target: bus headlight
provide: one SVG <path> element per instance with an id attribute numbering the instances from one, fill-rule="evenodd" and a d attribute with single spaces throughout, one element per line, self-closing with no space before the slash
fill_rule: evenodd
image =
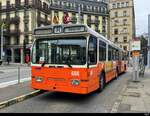
<path id="1" fill-rule="evenodd" d="M 72 80 L 71 84 L 77 86 L 80 84 L 80 80 L 75 79 L 73 80 Z"/>
<path id="2" fill-rule="evenodd" d="M 42 82 L 43 81 L 42 77 L 35 77 L 36 82 Z"/>

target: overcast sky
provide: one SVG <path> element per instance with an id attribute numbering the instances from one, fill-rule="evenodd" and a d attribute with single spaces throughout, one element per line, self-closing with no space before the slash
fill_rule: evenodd
<path id="1" fill-rule="evenodd" d="M 135 6 L 135 11 L 136 25 L 136 31 L 137 35 L 140 35 L 146 32 L 147 34 L 148 30 L 148 14 L 150 14 L 150 0 L 134 0 Z"/>

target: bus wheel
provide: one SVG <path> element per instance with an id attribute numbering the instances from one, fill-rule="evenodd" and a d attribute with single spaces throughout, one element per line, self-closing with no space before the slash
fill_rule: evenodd
<path id="1" fill-rule="evenodd" d="M 103 72 L 100 76 L 99 83 L 99 87 L 98 92 L 102 92 L 105 86 L 105 78 Z"/>

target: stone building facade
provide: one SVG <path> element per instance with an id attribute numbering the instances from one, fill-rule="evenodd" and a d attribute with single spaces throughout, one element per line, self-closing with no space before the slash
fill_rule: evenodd
<path id="1" fill-rule="evenodd" d="M 108 9 L 108 5 L 105 0 L 0 0 L 0 21 L 1 23 L 5 23 L 7 26 L 4 32 L 4 44 L 5 60 L 8 56 L 12 62 L 18 63 L 22 63 L 29 62 L 25 60 L 28 56 L 29 59 L 31 43 L 32 44 L 34 40 L 32 36 L 33 29 L 40 26 L 54 24 L 54 18 L 56 15 L 59 19 L 57 24 L 63 24 L 63 19 L 64 15 L 66 12 L 68 13 L 72 23 L 78 23 L 78 13 L 80 8 L 80 23 L 83 23 L 88 25 L 95 30 L 105 36 L 109 36 L 108 21 L 108 16 L 109 18 Z"/>
<path id="2" fill-rule="evenodd" d="M 120 47 L 124 49 L 125 50 L 130 51 L 131 49 L 131 42 L 132 40 L 135 36 L 135 22 L 134 5 L 134 0 L 110 0 L 109 7 L 110 24 L 110 40 L 112 41 Z"/>

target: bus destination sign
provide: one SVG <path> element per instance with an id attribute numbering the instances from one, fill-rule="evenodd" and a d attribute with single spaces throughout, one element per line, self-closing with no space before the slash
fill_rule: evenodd
<path id="1" fill-rule="evenodd" d="M 71 27 L 65 27 L 64 29 L 64 33 L 71 33 L 80 32 L 84 32 L 85 31 L 85 27 L 83 26 L 75 26 Z"/>
<path id="2" fill-rule="evenodd" d="M 52 33 L 52 29 L 48 28 L 50 29 L 36 29 L 34 32 L 35 35 L 39 35 L 50 34 Z"/>

